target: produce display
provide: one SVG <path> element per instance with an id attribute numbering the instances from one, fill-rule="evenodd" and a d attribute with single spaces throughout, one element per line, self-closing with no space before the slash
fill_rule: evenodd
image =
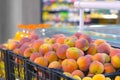
<path id="1" fill-rule="evenodd" d="M 66 36 L 65 34 L 56 34 L 52 35 L 52 37 L 43 38 L 39 37 L 39 34 L 38 34 L 33 31 L 31 31 L 29 35 L 30 36 L 24 36 L 18 40 L 14 39 L 8 41 L 8 43 L 2 45 L 5 47 L 10 50 L 11 50 L 16 54 L 20 55 L 27 58 L 31 61 L 35 63 L 44 67 L 60 69 L 63 71 L 63 74 L 73 78 L 77 80 L 120 80 L 120 75 L 115 77 L 116 78 L 106 77 L 104 75 L 104 74 L 108 74 L 116 72 L 118 72 L 120 68 L 120 49 L 112 47 L 108 42 L 102 39 L 97 39 L 95 40 L 93 39 L 89 36 L 85 34 L 78 32 L 77 32 L 70 36 Z M 20 61 L 18 60 L 16 60 L 16 64 L 19 61 L 19 65 L 20 63 Z M 65 80 L 63 79 L 61 78 L 61 80 Z"/>

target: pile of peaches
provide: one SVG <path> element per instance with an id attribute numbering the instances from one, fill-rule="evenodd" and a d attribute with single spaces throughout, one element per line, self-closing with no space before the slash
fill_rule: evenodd
<path id="1" fill-rule="evenodd" d="M 30 35 L 30 37 L 24 37 L 20 40 L 19 41 L 13 40 L 8 42 L 6 47 L 11 50 L 15 53 L 23 56 L 28 58 L 35 63 L 45 67 L 52 68 L 57 68 L 63 70 L 63 74 L 68 75 L 68 74 L 72 76 L 72 77 L 75 76 L 79 77 L 81 79 L 75 78 L 78 80 L 82 79 L 85 77 L 89 77 L 91 78 L 93 76 L 103 74 L 113 73 L 119 70 L 120 68 L 120 49 L 112 47 L 109 43 L 102 39 L 97 39 L 95 40 L 91 39 L 91 37 L 85 34 L 78 32 L 76 32 L 76 33 L 70 36 L 66 36 L 63 34 L 56 34 L 51 37 L 41 38 L 36 34 L 35 33 Z M 90 80 L 104 80 L 106 80 L 105 79 L 101 77 L 97 77 L 97 79 L 96 78 Z M 120 76 L 118 76 L 116 80 L 120 80 Z M 91 79 L 83 79 L 85 80 L 89 80 Z M 112 79 L 107 79 L 110 80 Z"/>

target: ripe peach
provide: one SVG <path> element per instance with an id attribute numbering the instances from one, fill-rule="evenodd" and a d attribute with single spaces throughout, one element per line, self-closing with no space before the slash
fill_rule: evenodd
<path id="1" fill-rule="evenodd" d="M 72 77 L 72 74 L 68 72 L 63 72 L 63 74 L 69 77 Z"/>
<path id="2" fill-rule="evenodd" d="M 44 43 L 42 39 L 38 39 L 34 41 L 31 46 L 34 50 L 38 52 L 39 51 L 39 47 Z"/>
<path id="3" fill-rule="evenodd" d="M 35 63 L 40 65 L 44 67 L 47 67 L 48 63 L 48 61 L 43 57 L 37 57 L 34 61 Z"/>
<path id="4" fill-rule="evenodd" d="M 92 80 L 92 78 L 90 77 L 85 77 L 81 80 Z"/>
<path id="5" fill-rule="evenodd" d="M 66 57 L 69 59 L 73 59 L 77 60 L 78 58 L 79 57 L 84 55 L 84 52 L 81 50 L 75 47 L 71 47 L 67 49 L 66 53 Z"/>
<path id="6" fill-rule="evenodd" d="M 75 76 L 76 75 L 80 77 L 81 78 L 83 78 L 85 76 L 83 72 L 80 70 L 75 70 L 72 72 L 72 76 Z"/>
<path id="7" fill-rule="evenodd" d="M 51 62 L 48 66 L 48 68 L 61 68 L 61 66 L 60 62 L 56 61 Z"/>
<path id="8" fill-rule="evenodd" d="M 45 43 L 54 44 L 55 40 L 52 38 L 45 38 L 44 41 Z"/>
<path id="9" fill-rule="evenodd" d="M 26 57 L 30 57 L 31 55 L 34 51 L 32 48 L 28 48 L 24 51 L 24 55 L 22 56 Z"/>
<path id="10" fill-rule="evenodd" d="M 70 72 L 70 73 L 77 69 L 78 69 L 78 67 L 77 62 L 73 59 L 64 59 L 62 62 L 62 68 L 64 72 Z"/>
<path id="11" fill-rule="evenodd" d="M 65 59 L 66 57 L 66 50 L 70 47 L 68 45 L 62 44 L 58 47 L 58 48 L 56 52 L 57 56 L 61 59 Z"/>
<path id="12" fill-rule="evenodd" d="M 18 48 L 16 48 L 12 51 L 16 54 L 20 54 L 20 49 Z"/>
<path id="13" fill-rule="evenodd" d="M 44 43 L 40 46 L 39 51 L 39 53 L 40 51 L 43 55 L 50 51 L 52 51 L 52 45 L 45 43 Z"/>
<path id="14" fill-rule="evenodd" d="M 113 80 L 109 77 L 105 77 L 105 80 Z"/>
<path id="15" fill-rule="evenodd" d="M 22 45 L 27 42 L 28 42 L 32 41 L 28 38 L 26 37 L 23 37 L 20 41 L 20 45 Z"/>
<path id="16" fill-rule="evenodd" d="M 97 54 L 93 55 L 94 56 L 92 57 L 94 62 L 96 60 L 102 63 L 106 62 L 105 61 L 105 58 L 103 54 L 101 53 L 95 53 Z"/>
<path id="17" fill-rule="evenodd" d="M 75 45 L 75 43 L 76 39 L 72 37 L 68 37 L 64 40 L 64 44 L 69 45 L 67 46 L 74 47 Z"/>
<path id="18" fill-rule="evenodd" d="M 116 76 L 115 79 L 116 80 L 120 80 L 120 76 Z"/>
<path id="19" fill-rule="evenodd" d="M 93 76 L 92 80 L 105 80 L 105 76 L 102 74 L 97 74 Z"/>
<path id="20" fill-rule="evenodd" d="M 15 62 L 18 64 L 23 64 L 23 61 L 21 59 L 17 58 L 15 58 Z"/>
<path id="21" fill-rule="evenodd" d="M 33 31 L 33 32 L 30 33 L 29 38 L 33 40 L 35 40 L 39 39 L 39 35 Z"/>
<path id="22" fill-rule="evenodd" d="M 93 55 L 97 53 L 97 46 L 95 44 L 91 43 L 87 51 L 87 54 Z"/>
<path id="23" fill-rule="evenodd" d="M 117 54 L 111 57 L 111 61 L 112 65 L 116 68 L 120 68 L 120 54 Z"/>
<path id="24" fill-rule="evenodd" d="M 110 56 L 108 54 L 104 53 L 102 53 L 105 58 L 105 63 L 106 63 L 110 62 Z"/>
<path id="25" fill-rule="evenodd" d="M 79 32 L 77 32 L 72 35 L 78 38 L 83 34 Z"/>
<path id="26" fill-rule="evenodd" d="M 91 61 L 88 57 L 84 56 L 82 56 L 77 59 L 77 63 L 79 67 L 79 69 L 83 71 L 87 71 L 89 68 L 89 64 L 90 66 Z"/>
<path id="27" fill-rule="evenodd" d="M 19 48 L 20 44 L 18 41 L 9 41 L 8 44 L 8 49 L 11 50 L 16 49 L 14 48 Z"/>
<path id="28" fill-rule="evenodd" d="M 110 54 L 109 54 L 111 57 L 119 53 L 120 53 L 120 49 L 116 48 L 112 48 L 110 51 Z"/>
<path id="29" fill-rule="evenodd" d="M 98 39 L 94 41 L 94 45 L 95 44 L 98 46 L 103 43 L 106 43 L 106 41 L 102 39 Z"/>
<path id="30" fill-rule="evenodd" d="M 81 34 L 79 38 L 83 38 L 86 39 L 90 44 L 92 40 L 91 37 L 85 34 L 82 34 L 82 36 Z"/>
<path id="31" fill-rule="evenodd" d="M 92 57 L 93 59 L 93 55 L 86 54 L 88 55 L 84 55 L 89 59 L 90 59 L 91 63 L 93 61 Z"/>
<path id="32" fill-rule="evenodd" d="M 104 43 L 100 44 L 97 48 L 97 51 L 100 53 L 105 53 L 109 54 L 110 52 L 111 47 L 110 46 L 108 43 Z"/>
<path id="33" fill-rule="evenodd" d="M 54 51 L 57 51 L 58 47 L 62 44 L 56 43 L 55 42 L 52 46 Z"/>
<path id="34" fill-rule="evenodd" d="M 76 80 L 81 80 L 81 78 L 77 75 L 75 75 L 72 77 Z"/>
<path id="35" fill-rule="evenodd" d="M 90 64 L 89 71 L 90 73 L 95 74 L 99 74 L 104 72 L 104 67 L 102 63 L 98 61 L 94 61 Z"/>
<path id="36" fill-rule="evenodd" d="M 50 63 L 54 61 L 57 61 L 58 59 L 58 58 L 55 52 L 54 51 L 50 51 L 48 52 L 44 55 L 44 58 Z"/>
<path id="37" fill-rule="evenodd" d="M 81 38 L 77 40 L 76 39 L 75 46 L 76 47 L 82 50 L 82 51 L 86 51 L 89 47 L 89 43 L 86 39 L 82 38 Z"/>
<path id="38" fill-rule="evenodd" d="M 61 37 L 65 37 L 65 35 L 63 34 L 56 34 L 51 37 L 54 38 L 56 42 L 57 38 Z"/>
<path id="39" fill-rule="evenodd" d="M 24 44 L 19 48 L 20 50 L 19 49 L 20 53 L 19 54 L 23 56 L 24 55 L 24 51 L 28 48 L 29 48 L 29 46 L 25 44 Z"/>
<path id="40" fill-rule="evenodd" d="M 111 73 L 116 71 L 112 64 L 110 63 L 105 63 L 104 66 L 104 72 L 107 73 Z"/>
<path id="41" fill-rule="evenodd" d="M 42 54 L 37 52 L 33 52 L 30 56 L 30 60 L 33 61 L 38 57 L 42 57 Z"/>
<path id="42" fill-rule="evenodd" d="M 64 44 L 65 37 L 59 37 L 56 39 L 56 43 Z"/>

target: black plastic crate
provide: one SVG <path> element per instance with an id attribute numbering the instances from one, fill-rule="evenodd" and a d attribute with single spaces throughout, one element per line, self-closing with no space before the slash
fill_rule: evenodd
<path id="1" fill-rule="evenodd" d="M 119 71 L 112 73 L 109 74 L 105 74 L 104 73 L 105 77 L 110 77 L 112 79 L 110 80 L 114 80 L 116 76 L 120 76 L 120 72 Z"/>
<path id="2" fill-rule="evenodd" d="M 63 71 L 60 69 L 51 69 L 52 71 L 52 80 L 77 80 L 73 78 L 65 75 L 64 73 L 63 75 Z"/>
<path id="3" fill-rule="evenodd" d="M 1 49 L 0 47 L 0 80 L 8 80 L 9 77 L 7 72 L 9 71 L 8 66 L 7 68 L 8 64 L 8 62 L 7 58 L 8 60 L 7 55 L 8 54 L 7 50 Z"/>
<path id="4" fill-rule="evenodd" d="M 26 67 L 26 77 L 27 75 L 26 80 L 54 80 L 56 79 L 52 79 L 51 75 L 52 77 L 51 70 L 49 68 L 41 66 L 32 62 L 33 61 L 28 60 L 27 59 L 25 63 Z"/>
<path id="5" fill-rule="evenodd" d="M 8 61 L 9 75 L 9 80 L 18 80 L 16 79 L 21 80 L 26 80 L 26 76 L 27 76 L 25 73 L 25 60 L 26 58 L 20 55 L 13 53 L 15 52 L 9 51 L 7 52 L 9 52 L 8 57 Z"/>

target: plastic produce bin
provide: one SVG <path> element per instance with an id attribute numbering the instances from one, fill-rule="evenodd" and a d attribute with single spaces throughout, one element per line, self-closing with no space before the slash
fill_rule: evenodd
<path id="1" fill-rule="evenodd" d="M 8 64 L 8 57 L 7 59 L 8 54 L 7 56 L 8 52 L 6 50 L 2 49 L 0 49 L 0 80 L 6 80 L 4 79 L 8 80 L 9 76 L 8 74 L 10 73 L 6 71 L 9 71 Z"/>
<path id="2" fill-rule="evenodd" d="M 52 79 L 52 77 L 51 70 L 49 68 L 41 66 L 32 62 L 33 61 L 28 60 L 27 59 L 25 63 L 26 67 L 26 77 L 27 75 L 26 80 L 54 80 L 56 79 Z"/>
<path id="3" fill-rule="evenodd" d="M 8 59 L 9 63 L 8 61 L 9 66 L 8 64 L 9 72 L 9 80 L 17 80 L 15 79 L 22 80 L 26 80 L 26 76 L 27 76 L 25 73 L 25 60 L 26 58 L 17 54 L 16 54 L 11 51 L 7 51 L 9 52 L 8 57 Z"/>

